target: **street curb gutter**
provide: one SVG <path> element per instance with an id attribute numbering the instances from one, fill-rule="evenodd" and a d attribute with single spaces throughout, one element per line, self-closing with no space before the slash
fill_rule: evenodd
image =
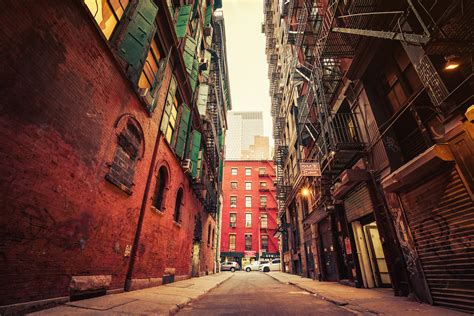
<path id="1" fill-rule="evenodd" d="M 194 301 L 198 300 L 198 299 L 207 294 L 212 290 L 218 287 L 223 283 L 230 279 L 235 275 L 231 274 L 229 277 L 217 283 L 212 287 L 208 289 L 205 293 L 199 295 L 193 298 L 190 298 L 187 302 L 182 304 L 178 304 L 174 306 L 169 309 L 169 315 L 174 315 L 180 311 L 180 310 Z"/>
<path id="2" fill-rule="evenodd" d="M 376 311 L 364 308 L 362 306 L 350 304 L 347 301 L 339 300 L 323 295 L 322 294 L 318 292 L 290 281 L 283 281 L 274 276 L 270 274 L 266 274 L 281 283 L 286 284 L 292 285 L 296 287 L 312 294 L 322 299 L 332 303 L 338 306 L 340 306 L 348 310 L 349 311 L 358 313 L 363 312 L 367 312 L 378 315 L 380 313 Z"/>

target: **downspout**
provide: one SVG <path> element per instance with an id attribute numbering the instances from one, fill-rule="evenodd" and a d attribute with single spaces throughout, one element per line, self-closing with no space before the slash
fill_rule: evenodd
<path id="1" fill-rule="evenodd" d="M 153 178 L 154 172 L 154 168 L 156 163 L 161 136 L 161 132 L 160 128 L 164 113 L 164 109 L 162 110 L 159 122 L 157 135 L 155 143 L 151 162 L 149 170 L 146 184 L 141 205 L 140 210 L 136 231 L 130 257 L 129 265 L 126 277 L 124 288 L 125 291 L 130 291 L 132 286 L 132 279 L 137 255 L 137 251 L 140 239 L 142 229 L 143 225 L 144 217 L 149 194 L 151 182 Z M 172 51 L 172 47 L 169 52 L 168 56 L 170 56 Z M 169 63 L 169 60 L 166 64 L 165 71 Z"/>

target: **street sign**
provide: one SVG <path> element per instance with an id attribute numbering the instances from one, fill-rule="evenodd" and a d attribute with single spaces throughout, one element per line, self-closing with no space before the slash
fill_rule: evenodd
<path id="1" fill-rule="evenodd" d="M 321 176 L 321 172 L 319 163 L 315 162 L 300 162 L 300 172 L 301 176 L 309 177 L 310 176 L 315 177 L 319 177 Z"/>
<path id="2" fill-rule="evenodd" d="M 247 257 L 255 257 L 256 255 L 256 251 L 244 251 L 244 256 Z"/>

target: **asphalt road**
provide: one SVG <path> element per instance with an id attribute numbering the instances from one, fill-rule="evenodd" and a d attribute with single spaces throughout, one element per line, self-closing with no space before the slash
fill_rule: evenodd
<path id="1" fill-rule="evenodd" d="M 177 315 L 296 315 L 354 315 L 354 314 L 334 304 L 319 298 L 294 286 L 281 283 L 264 273 L 253 271 L 248 273 L 239 271 L 231 278 L 196 301 L 183 308 Z"/>

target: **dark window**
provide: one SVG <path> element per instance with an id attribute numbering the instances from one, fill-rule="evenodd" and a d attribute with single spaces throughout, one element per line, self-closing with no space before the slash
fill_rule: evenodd
<path id="1" fill-rule="evenodd" d="M 245 234 L 245 250 L 247 251 L 251 251 L 252 249 L 252 235 L 250 234 Z"/>
<path id="2" fill-rule="evenodd" d="M 230 213 L 230 217 L 229 219 L 230 223 L 230 227 L 236 227 L 236 218 L 237 214 L 235 213 Z"/>
<path id="3" fill-rule="evenodd" d="M 211 241 L 211 224 L 209 224 L 208 227 L 208 233 L 207 240 L 207 244 L 210 245 Z"/>
<path id="4" fill-rule="evenodd" d="M 163 165 L 159 170 L 157 180 L 155 191 L 155 194 L 153 200 L 153 206 L 158 209 L 161 210 L 163 205 L 164 195 L 165 190 L 167 183 L 167 178 L 168 174 L 166 169 Z"/>
<path id="5" fill-rule="evenodd" d="M 139 129 L 132 120 L 128 120 L 127 124 L 118 137 L 118 143 L 113 160 L 111 164 L 109 172 L 106 174 L 105 178 L 110 182 L 130 195 L 132 190 L 135 168 L 137 163 L 142 145 L 142 136 Z"/>
<path id="6" fill-rule="evenodd" d="M 267 252 L 268 252 L 268 235 L 262 235 L 261 238 L 261 245 L 262 251 Z"/>
<path id="7" fill-rule="evenodd" d="M 180 210 L 182 202 L 183 193 L 183 189 L 181 188 L 179 188 L 176 198 L 174 214 L 174 220 L 175 222 L 179 222 L 180 220 Z"/>

